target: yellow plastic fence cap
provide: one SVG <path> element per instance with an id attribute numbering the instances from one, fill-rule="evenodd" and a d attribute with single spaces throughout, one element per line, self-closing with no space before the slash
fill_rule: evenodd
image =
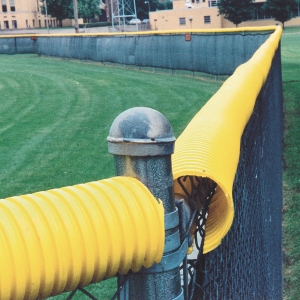
<path id="1" fill-rule="evenodd" d="M 0 232 L 0 299 L 31 299 L 44 298 L 64 292 L 115 276 L 117 272 L 124 274 L 131 270 L 135 272 L 144 267 L 149 267 L 161 260 L 164 248 L 164 211 L 163 206 L 140 181 L 127 177 L 116 177 L 99 181 L 9 198 L 0 200 L 0 217 L 1 221 Z"/>
<path id="2" fill-rule="evenodd" d="M 226 81 L 219 90 L 194 117 L 175 143 L 175 151 L 172 159 L 175 194 L 185 194 L 178 182 L 177 179 L 183 176 L 206 177 L 214 181 L 217 185 L 216 192 L 212 199 L 208 215 L 205 231 L 204 253 L 211 251 L 219 245 L 231 226 L 234 214 L 234 207 L 232 193 L 233 183 L 239 159 L 241 138 L 245 127 L 253 111 L 256 99 L 267 78 L 275 52 L 278 47 L 282 31 L 281 27 L 278 26 L 265 43 L 256 51 L 251 59 L 237 68 L 233 75 Z M 187 182 L 185 189 L 190 192 L 191 187 Z"/>

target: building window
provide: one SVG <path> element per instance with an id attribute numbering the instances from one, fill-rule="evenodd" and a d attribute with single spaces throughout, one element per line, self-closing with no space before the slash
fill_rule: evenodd
<path id="1" fill-rule="evenodd" d="M 218 5 L 218 1 L 214 0 L 209 0 L 209 7 L 214 7 Z"/>
<path id="2" fill-rule="evenodd" d="M 37 21 L 39 22 L 39 28 L 41 28 L 41 20 Z"/>
<path id="3" fill-rule="evenodd" d="M 28 28 L 28 20 L 26 20 L 26 28 Z"/>
<path id="4" fill-rule="evenodd" d="M 179 18 L 179 24 L 182 25 L 186 25 L 186 18 Z"/>
<path id="5" fill-rule="evenodd" d="M 32 22 L 34 28 L 35 26 L 35 20 L 33 18 Z"/>
<path id="6" fill-rule="evenodd" d="M 11 11 L 15 11 L 15 5 L 14 0 L 10 0 L 10 9 Z"/>
<path id="7" fill-rule="evenodd" d="M 12 22 L 12 28 L 17 29 L 17 22 L 18 21 L 14 20 Z"/>
<path id="8" fill-rule="evenodd" d="M 6 0 L 1 0 L 2 4 L 2 12 L 7 12 L 7 5 Z"/>
<path id="9" fill-rule="evenodd" d="M 204 23 L 207 24 L 211 23 L 211 21 L 210 16 L 204 16 Z"/>
<path id="10" fill-rule="evenodd" d="M 9 29 L 9 22 L 8 21 L 4 21 L 4 27 L 5 29 Z"/>
<path id="11" fill-rule="evenodd" d="M 267 19 L 272 18 L 272 15 L 265 11 L 262 7 L 263 4 L 258 3 L 258 4 L 254 6 L 253 15 L 253 19 Z"/>

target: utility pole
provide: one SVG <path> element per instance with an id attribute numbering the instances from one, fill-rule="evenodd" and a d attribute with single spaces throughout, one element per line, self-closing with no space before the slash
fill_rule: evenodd
<path id="1" fill-rule="evenodd" d="M 105 5 L 106 9 L 107 22 L 112 22 L 112 18 L 111 7 L 111 1 L 113 0 L 106 0 L 106 1 Z"/>
<path id="2" fill-rule="evenodd" d="M 78 19 L 78 13 L 77 0 L 73 0 L 74 12 L 75 28 L 75 32 L 77 33 L 79 32 Z"/>

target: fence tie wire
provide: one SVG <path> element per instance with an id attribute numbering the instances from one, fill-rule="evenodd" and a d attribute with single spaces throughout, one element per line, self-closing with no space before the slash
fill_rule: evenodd
<path id="1" fill-rule="evenodd" d="M 203 262 L 204 258 L 203 251 L 205 236 L 205 227 L 211 201 L 215 193 L 217 185 L 212 179 L 193 176 L 185 176 L 177 178 L 177 181 L 184 193 L 190 207 L 193 212 L 191 218 L 188 223 L 186 232 L 184 233 L 184 237 L 190 234 L 193 223 L 195 227 L 193 234 L 196 247 L 198 251 L 197 259 L 188 259 L 186 264 L 183 263 L 182 268 L 184 273 L 188 274 L 190 279 L 186 287 L 186 280 L 184 283 L 184 290 L 188 292 L 185 293 L 185 298 L 190 300 L 194 297 L 195 286 L 200 286 L 197 282 L 197 270 L 199 270 L 199 265 L 204 266 Z M 188 189 L 185 187 L 187 186 L 191 187 Z"/>
<path id="2" fill-rule="evenodd" d="M 77 288 L 76 290 L 72 291 L 70 295 L 67 298 L 67 300 L 71 300 L 77 291 L 79 291 L 86 295 L 87 296 L 91 299 L 94 300 L 99 300 L 95 297 L 89 292 L 83 288 L 79 288 L 81 287 Z"/>

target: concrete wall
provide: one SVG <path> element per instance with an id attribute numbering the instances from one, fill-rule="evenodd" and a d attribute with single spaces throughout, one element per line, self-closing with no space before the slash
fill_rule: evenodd
<path id="1" fill-rule="evenodd" d="M 73 19 L 64 19 L 62 22 L 63 27 L 74 27 L 75 25 L 75 20 Z M 78 24 L 83 24 L 83 22 L 84 24 L 83 19 L 78 19 Z"/>

